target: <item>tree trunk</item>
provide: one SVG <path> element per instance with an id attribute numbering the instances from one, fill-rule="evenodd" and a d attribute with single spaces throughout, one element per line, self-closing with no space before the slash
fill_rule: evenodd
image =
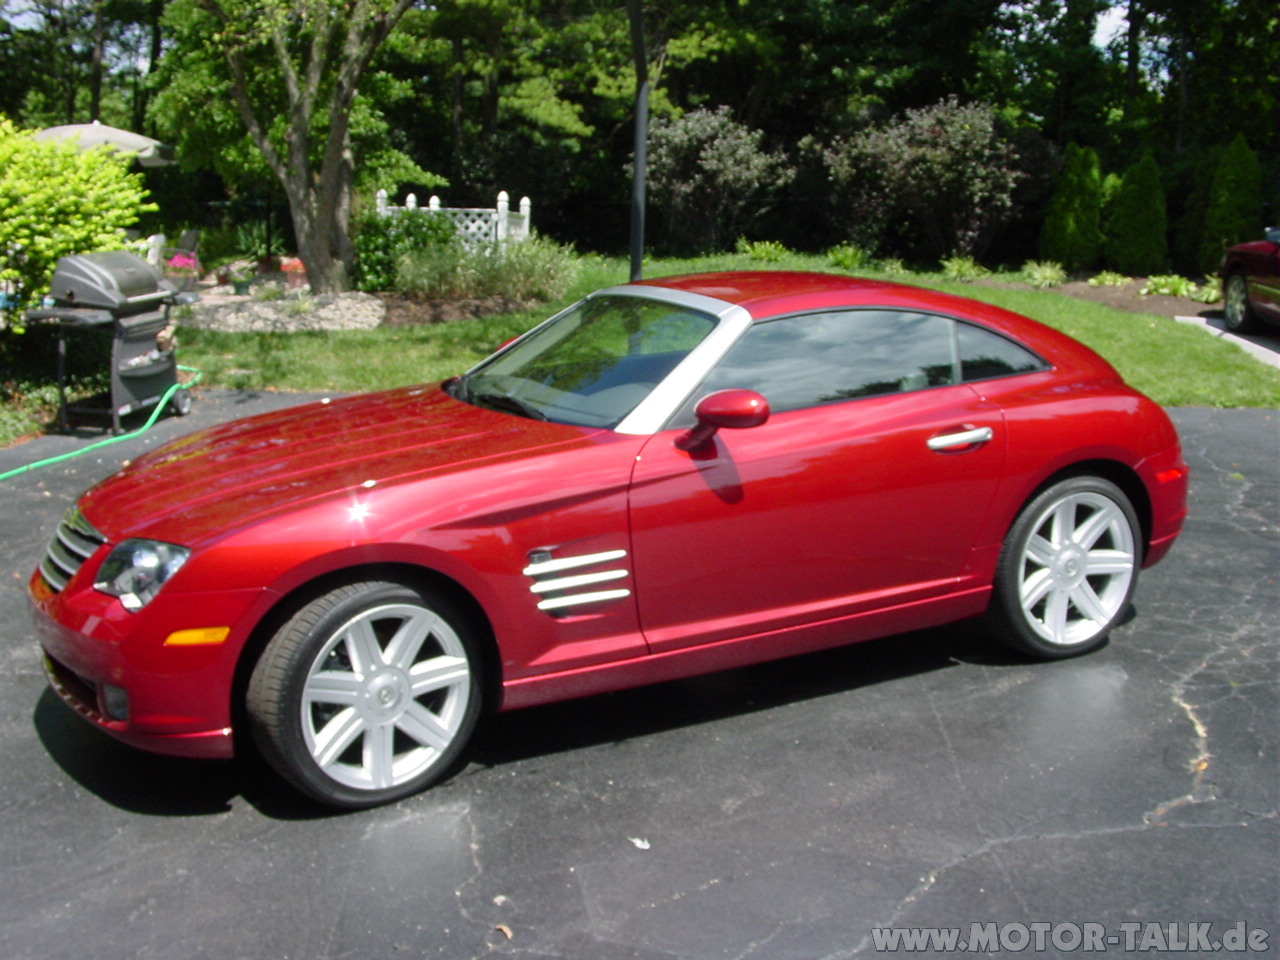
<path id="1" fill-rule="evenodd" d="M 1130 0 L 1127 15 L 1127 27 L 1125 43 L 1126 71 L 1126 82 L 1124 108 L 1126 117 L 1133 118 L 1139 89 L 1141 49 L 1140 45 L 1145 32 L 1147 14 L 1143 4 L 1144 0 Z"/>
<path id="2" fill-rule="evenodd" d="M 106 25 L 106 17 L 103 4 L 100 0 L 93 5 L 92 45 L 90 57 L 89 88 L 89 116 L 91 120 L 100 119 L 101 96 L 103 83 L 103 71 Z"/>
<path id="3" fill-rule="evenodd" d="M 354 162 L 350 140 L 350 117 L 359 81 L 379 46 L 402 17 L 412 0 L 397 0 L 383 7 L 369 0 L 352 0 L 338 14 L 316 7 L 307 25 L 310 41 L 293 41 L 278 27 L 258 35 L 258 41 L 270 45 L 282 74 L 289 115 L 282 152 L 267 133 L 274 117 L 260 116 L 250 98 L 245 61 L 239 48 L 230 45 L 224 52 L 232 77 L 232 92 L 245 127 L 283 188 L 289 204 L 300 256 L 313 291 L 321 294 L 348 290 L 355 252 L 350 233 L 351 198 L 354 180 Z M 329 119 L 320 162 L 316 165 L 311 147 L 311 126 L 318 110 Z M 202 6 L 227 24 L 232 20 L 219 0 L 200 0 Z"/>

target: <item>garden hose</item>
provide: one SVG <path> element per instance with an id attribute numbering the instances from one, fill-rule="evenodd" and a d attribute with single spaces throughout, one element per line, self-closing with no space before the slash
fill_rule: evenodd
<path id="1" fill-rule="evenodd" d="M 151 428 L 165 409 L 177 390 L 188 389 L 200 381 L 202 373 L 197 369 L 179 364 L 176 369 L 194 375 L 190 381 L 171 385 L 156 404 L 146 422 L 139 428 L 130 432 L 104 439 L 84 448 L 35 462 L 0 474 L 0 482 L 37 469 L 60 463 L 119 442 L 135 438 Z"/>

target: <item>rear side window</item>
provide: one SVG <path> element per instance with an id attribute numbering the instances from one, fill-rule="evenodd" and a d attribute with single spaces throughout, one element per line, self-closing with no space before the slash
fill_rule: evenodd
<path id="1" fill-rule="evenodd" d="M 1046 365 L 1039 357 L 1017 344 L 990 331 L 964 323 L 957 323 L 958 343 L 964 382 L 971 382 L 1044 369 Z"/>

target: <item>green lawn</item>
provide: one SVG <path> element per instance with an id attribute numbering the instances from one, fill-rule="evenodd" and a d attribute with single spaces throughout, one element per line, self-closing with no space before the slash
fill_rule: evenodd
<path id="1" fill-rule="evenodd" d="M 179 332 L 179 361 L 202 371 L 204 387 L 354 392 L 443 379 L 466 369 L 499 345 L 592 290 L 628 279 L 627 260 L 584 257 L 578 279 L 563 300 L 526 311 L 440 325 L 345 332 L 227 334 L 186 328 Z M 1234 346 L 1193 327 L 1160 316 L 1122 312 L 1048 291 L 948 282 L 939 274 L 916 274 L 899 279 L 987 301 L 1033 317 L 1084 341 L 1110 360 L 1130 383 L 1165 406 L 1280 407 L 1280 370 L 1260 363 Z M 22 382 L 19 390 L 6 383 L 8 400 L 0 410 L 0 446 L 51 424 L 49 384 Z M 833 269 L 825 257 L 788 254 L 780 261 L 761 265 L 738 253 L 692 259 L 648 261 L 644 273 L 649 277 L 724 269 Z M 868 276 L 886 276 L 872 271 L 859 271 Z"/>
<path id="2" fill-rule="evenodd" d="M 1062 331 L 1092 347 L 1110 361 L 1130 384 L 1165 406 L 1280 407 L 1280 370 L 1258 361 L 1233 344 L 1208 334 L 1202 329 L 1161 316 L 1120 311 L 1051 292 L 937 282 L 929 286 L 988 302 L 1026 315 Z"/>
<path id="3" fill-rule="evenodd" d="M 502 343 L 591 290 L 628 279 L 628 264 L 622 260 L 590 259 L 567 297 L 531 311 L 440 325 L 352 332 L 284 334 L 225 334 L 186 329 L 181 336 L 181 361 L 204 371 L 204 383 L 212 386 L 307 390 L 356 391 L 443 379 L 466 369 Z M 1280 370 L 1263 365 L 1236 347 L 1193 327 L 1160 316 L 1122 312 L 1048 291 L 947 282 L 938 275 L 915 274 L 906 280 L 996 304 L 1034 318 L 1086 342 L 1113 363 L 1130 383 L 1166 406 L 1280 407 Z M 644 275 L 652 277 L 690 272 L 761 267 L 739 254 L 692 259 L 647 261 Z M 825 258 L 791 254 L 766 268 L 831 269 Z"/>

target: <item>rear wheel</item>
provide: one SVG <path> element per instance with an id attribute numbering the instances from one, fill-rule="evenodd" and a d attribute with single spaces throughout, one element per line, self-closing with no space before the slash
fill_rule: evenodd
<path id="1" fill-rule="evenodd" d="M 309 796 L 328 804 L 352 809 L 387 803 L 423 789 L 446 773 L 470 736 L 480 709 L 479 654 L 466 618 L 444 598 L 395 582 L 365 582 L 340 587 L 308 603 L 271 638 L 251 677 L 246 702 L 251 729 L 261 752 L 279 774 Z"/>
<path id="2" fill-rule="evenodd" d="M 1224 283 L 1224 320 L 1226 328 L 1231 332 L 1240 333 L 1254 332 L 1260 327 L 1248 300 L 1247 280 L 1243 274 L 1237 271 L 1230 274 Z"/>
<path id="3" fill-rule="evenodd" d="M 1136 583 L 1139 563 L 1140 527 L 1126 494 L 1108 480 L 1080 475 L 1052 485 L 1030 501 L 1013 524 L 999 559 L 988 620 L 995 632 L 1014 648 L 1034 656 L 1053 659 L 1082 654 L 1098 647 L 1128 609 Z"/>

